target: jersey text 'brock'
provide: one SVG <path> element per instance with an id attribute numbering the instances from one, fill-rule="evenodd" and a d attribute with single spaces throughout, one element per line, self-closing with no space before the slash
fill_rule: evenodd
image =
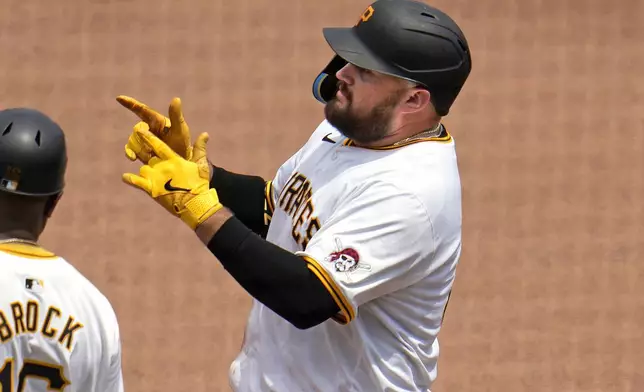
<path id="1" fill-rule="evenodd" d="M 294 239 L 304 250 L 312 237 L 320 227 L 320 222 L 314 215 L 314 207 L 312 201 L 312 191 L 311 184 L 308 178 L 300 173 L 296 173 L 290 177 L 279 197 L 278 204 L 292 219 L 292 235 Z"/>
<path id="2" fill-rule="evenodd" d="M 43 319 L 39 319 L 40 313 L 40 304 L 38 301 L 30 300 L 25 303 L 17 301 L 10 304 L 11 308 L 11 314 L 7 315 L 0 309 L 0 342 L 4 344 L 18 335 L 30 333 L 39 333 L 50 339 L 54 339 L 62 346 L 71 351 L 74 335 L 83 325 L 75 320 L 73 316 L 68 316 L 65 324 L 61 331 L 51 325 L 55 318 L 61 318 L 62 314 L 61 310 L 54 306 L 49 306 Z"/>

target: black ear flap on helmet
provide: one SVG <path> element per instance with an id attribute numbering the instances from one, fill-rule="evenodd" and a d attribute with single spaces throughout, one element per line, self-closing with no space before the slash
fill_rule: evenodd
<path id="1" fill-rule="evenodd" d="M 338 80 L 335 75 L 335 74 L 347 64 L 347 61 L 337 55 L 335 55 L 328 65 L 323 70 L 317 77 L 314 82 L 312 88 L 314 97 L 320 102 L 325 104 L 335 96 L 338 88 Z"/>

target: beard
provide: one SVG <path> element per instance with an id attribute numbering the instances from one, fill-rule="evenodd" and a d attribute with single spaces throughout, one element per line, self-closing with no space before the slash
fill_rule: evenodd
<path id="1" fill-rule="evenodd" d="M 329 123 L 345 136 L 360 144 L 372 143 L 380 140 L 387 136 L 390 132 L 392 118 L 394 109 L 400 98 L 403 91 L 392 94 L 365 114 L 357 113 L 352 106 L 352 96 L 342 82 L 339 87 L 346 98 L 346 102 L 344 107 L 342 107 L 336 96 L 325 105 L 325 117 Z"/>

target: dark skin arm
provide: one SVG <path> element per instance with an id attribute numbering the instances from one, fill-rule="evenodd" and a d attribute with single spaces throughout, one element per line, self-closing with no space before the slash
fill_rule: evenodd
<path id="1" fill-rule="evenodd" d="M 234 216 L 227 208 L 223 208 L 201 224 L 196 228 L 195 232 L 200 240 L 207 246 L 216 233 L 220 230 L 224 223 Z"/>

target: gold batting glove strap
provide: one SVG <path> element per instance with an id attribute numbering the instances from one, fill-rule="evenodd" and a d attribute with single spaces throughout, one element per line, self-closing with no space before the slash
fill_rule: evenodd
<path id="1" fill-rule="evenodd" d="M 218 195 L 215 189 L 209 189 L 205 192 L 197 195 L 188 201 L 185 205 L 185 209 L 179 213 L 180 219 L 186 223 L 190 228 L 194 230 L 210 217 L 223 208 L 223 205 L 219 202 Z"/>

